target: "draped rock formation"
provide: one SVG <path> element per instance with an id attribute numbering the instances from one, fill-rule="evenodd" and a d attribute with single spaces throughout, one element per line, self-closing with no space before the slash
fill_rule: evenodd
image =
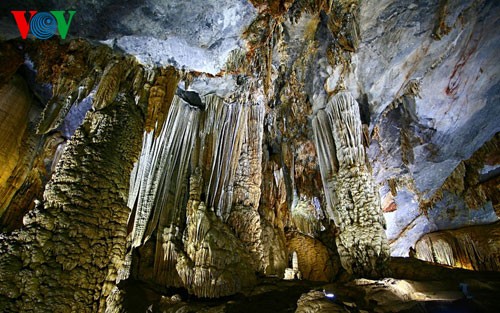
<path id="1" fill-rule="evenodd" d="M 500 261 L 499 250 L 497 242 L 500 235 L 499 226 L 498 222 L 490 225 L 473 226 L 454 230 L 441 231 L 427 234 L 420 238 L 415 247 L 415 257 L 422 260 L 446 265 L 456 267 L 479 271 L 500 271 Z"/>
<path id="2" fill-rule="evenodd" d="M 384 230 L 385 224 L 381 211 L 380 200 L 371 175 L 371 169 L 367 161 L 364 149 L 361 123 L 358 104 L 354 98 L 347 92 L 341 92 L 330 98 L 325 109 L 319 111 L 313 121 L 313 125 L 319 158 L 319 162 L 328 206 L 327 209 L 328 217 L 333 220 L 338 228 L 339 232 L 336 242 L 342 265 L 348 272 L 361 276 L 382 276 L 385 269 L 385 263 L 389 256 L 389 248 Z"/>
<path id="3" fill-rule="evenodd" d="M 142 250 L 152 249 L 149 240 L 155 240 L 154 250 L 146 255 L 154 255 L 153 274 L 141 264 L 147 262 L 139 256 L 132 257 L 132 275 L 139 279 L 152 281 L 161 286 L 184 287 L 196 295 L 203 297 L 216 297 L 228 295 L 240 291 L 242 287 L 252 284 L 255 278 L 253 272 L 260 269 L 263 257 L 258 207 L 260 196 L 260 165 L 262 126 L 262 106 L 237 103 L 226 103 L 216 95 L 206 95 L 203 100 L 203 108 L 196 107 L 175 95 L 163 127 L 157 124 L 156 132 L 160 132 L 157 137 L 151 132 L 145 132 L 141 157 L 133 172 L 129 196 L 129 205 L 133 210 L 132 248 Z M 232 232 L 224 223 L 227 219 Z"/>

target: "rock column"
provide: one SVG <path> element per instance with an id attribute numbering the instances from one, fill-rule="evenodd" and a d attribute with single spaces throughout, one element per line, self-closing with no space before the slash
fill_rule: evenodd
<path id="1" fill-rule="evenodd" d="M 51 181 L 46 187 L 43 204 L 24 218 L 25 227 L 19 231 L 0 239 L 0 312 L 104 312 L 104 302 L 114 283 L 116 272 L 124 256 L 127 221 L 129 210 L 126 204 L 130 173 L 141 146 L 141 139 L 144 120 L 139 108 L 129 96 L 120 92 L 112 102 L 100 110 L 88 113 L 83 123 L 70 141 Z"/>
<path id="2" fill-rule="evenodd" d="M 328 207 L 327 211 L 329 218 L 334 221 L 339 231 L 336 241 L 342 265 L 348 272 L 357 276 L 372 277 L 383 276 L 385 269 L 385 264 L 389 256 L 389 248 L 384 229 L 386 224 L 381 211 L 379 195 L 374 183 L 370 168 L 365 155 L 365 149 L 362 142 L 362 129 L 358 104 L 349 92 L 340 92 L 329 99 L 326 107 L 318 112 L 313 121 L 313 125 L 321 172 Z"/>

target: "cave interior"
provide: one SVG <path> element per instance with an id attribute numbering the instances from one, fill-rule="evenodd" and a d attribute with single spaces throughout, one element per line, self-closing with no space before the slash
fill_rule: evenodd
<path id="1" fill-rule="evenodd" d="M 500 91 L 500 2 L 495 0 L 251 0 L 39 1 L 1 1 L 0 7 L 0 312 L 159 312 L 164 313 L 215 312 L 500 312 Z"/>

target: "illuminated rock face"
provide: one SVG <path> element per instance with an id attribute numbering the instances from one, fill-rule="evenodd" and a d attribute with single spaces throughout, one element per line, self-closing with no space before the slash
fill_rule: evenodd
<path id="1" fill-rule="evenodd" d="M 498 243 L 500 234 L 498 222 L 490 225 L 472 226 L 454 230 L 440 231 L 424 235 L 417 243 L 415 249 L 415 256 L 421 260 L 457 267 L 473 270 L 490 271 L 500 271 Z"/>
<path id="2" fill-rule="evenodd" d="M 260 165 L 262 126 L 262 109 L 259 105 L 231 104 L 214 95 L 203 96 L 204 110 L 194 107 L 175 95 L 164 125 L 156 139 L 154 132 L 144 134 L 143 149 L 141 157 L 132 174 L 129 201 L 133 213 L 132 248 L 139 248 L 151 240 L 155 240 L 153 275 L 139 265 L 148 261 L 138 256 L 133 256 L 132 267 L 139 266 L 139 270 L 130 273 L 139 279 L 151 279 L 158 285 L 170 287 L 184 287 L 199 297 L 218 297 L 233 294 L 254 283 L 254 271 L 261 269 L 264 257 L 261 246 L 260 216 L 257 211 L 260 194 Z"/>
<path id="3" fill-rule="evenodd" d="M 491 223 L 498 219 L 494 210 L 495 198 L 491 196 L 479 205 L 464 202 L 458 197 L 444 193 L 438 201 L 434 201 L 447 180 L 460 165 L 461 161 L 468 159 L 500 130 L 497 122 L 491 117 L 499 115 L 500 107 L 493 105 L 498 96 L 498 64 L 491 62 L 499 41 L 499 34 L 487 30 L 499 23 L 491 14 L 499 14 L 499 4 L 489 1 L 436 1 L 431 4 L 414 4 L 410 1 L 379 1 L 376 6 L 360 6 L 360 20 L 362 39 L 358 52 L 356 81 L 360 87 L 358 99 L 364 98 L 369 105 L 370 124 L 373 134 L 368 153 L 372 165 L 376 183 L 383 186 L 380 190 L 382 199 L 394 198 L 396 211 L 385 213 L 392 255 L 405 256 L 423 233 L 459 227 L 463 225 Z M 484 64 L 492 64 L 490 70 L 485 70 Z M 449 212 L 456 207 L 459 214 Z"/>
<path id="4" fill-rule="evenodd" d="M 8 226 L 10 218 L 6 214 L 15 215 L 15 210 L 11 207 L 7 213 L 7 208 L 10 207 L 17 190 L 21 187 L 27 175 L 28 169 L 27 161 L 23 163 L 23 141 L 28 125 L 28 115 L 31 105 L 30 95 L 25 81 L 20 77 L 14 77 L 9 83 L 2 86 L 0 90 L 1 97 L 0 110 L 2 112 L 1 132 L 6 135 L 2 137 L 0 155 L 0 162 L 2 165 L 2 169 L 0 173 L 0 216 L 3 216 L 3 225 Z"/>
<path id="5" fill-rule="evenodd" d="M 52 179 L 46 187 L 42 206 L 30 212 L 24 219 L 25 227 L 7 237 L 2 237 L 0 263 L 1 273 L 0 307 L 7 311 L 34 312 L 38 311 L 83 312 L 95 312 L 104 310 L 103 302 L 111 290 L 125 252 L 126 222 L 128 215 L 126 200 L 129 176 L 121 173 L 131 171 L 133 162 L 139 151 L 143 119 L 139 109 L 132 100 L 125 95 L 119 95 L 106 109 L 89 114 L 68 145 Z"/>
<path id="6" fill-rule="evenodd" d="M 367 163 L 363 141 L 362 129 L 358 105 L 354 98 L 349 93 L 343 92 L 332 97 L 324 110 L 319 111 L 313 123 L 318 150 L 320 166 L 328 205 L 327 214 L 335 223 L 339 230 L 339 234 L 337 238 L 337 247 L 343 267 L 349 272 L 359 276 L 382 276 L 385 269 L 385 263 L 389 256 L 389 248 L 384 230 L 385 225 L 380 206 L 380 199 L 373 180 L 370 167 Z"/>
<path id="7" fill-rule="evenodd" d="M 0 310 L 93 311 L 122 312 L 138 284 L 150 291 L 169 294 L 168 304 L 181 302 L 170 294 L 176 287 L 193 296 L 215 298 L 248 292 L 264 277 L 327 281 L 354 276 L 385 276 L 389 254 L 406 257 L 414 247 L 423 259 L 482 269 L 471 256 L 470 249 L 491 250 L 456 234 L 444 244 L 429 239 L 443 235 L 427 235 L 415 246 L 421 236 L 433 231 L 494 222 L 499 218 L 498 169 L 499 64 L 495 58 L 500 46 L 498 27 L 499 4 L 494 1 L 470 1 L 415 4 L 411 1 L 240 1 L 104 1 L 78 1 L 70 40 L 1 42 L 0 50 L 0 224 L 5 233 L 0 236 Z M 17 37 L 7 0 L 0 3 L 1 39 Z M 321 299 L 321 293 L 311 292 L 298 303 L 302 310 L 338 310 Z M 393 267 L 393 273 L 422 278 L 433 271 Z M 46 10 L 57 1 L 25 2 L 18 9 Z M 106 41 L 89 43 L 75 36 Z M 429 251 L 441 251 L 437 260 Z"/>

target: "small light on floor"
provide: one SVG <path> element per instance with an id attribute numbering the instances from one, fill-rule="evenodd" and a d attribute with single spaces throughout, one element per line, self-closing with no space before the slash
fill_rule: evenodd
<path id="1" fill-rule="evenodd" d="M 323 291 L 323 292 L 325 296 L 326 297 L 331 299 L 335 298 L 335 294 L 334 294 L 330 292 L 326 292 L 324 288 Z"/>

